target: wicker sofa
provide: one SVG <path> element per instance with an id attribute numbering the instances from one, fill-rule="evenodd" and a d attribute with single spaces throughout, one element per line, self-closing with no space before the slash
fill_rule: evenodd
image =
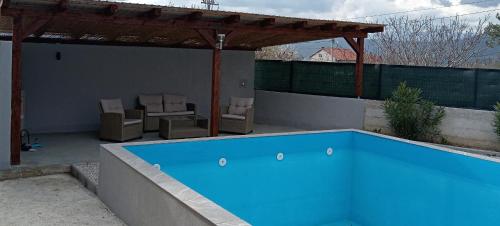
<path id="1" fill-rule="evenodd" d="M 102 99 L 99 106 L 100 114 L 100 122 L 101 122 L 99 134 L 100 139 L 107 140 L 123 142 L 124 141 L 139 138 L 141 138 L 143 134 L 143 129 L 142 110 L 137 110 L 133 109 L 129 110 L 124 110 L 122 103 L 120 99 Z"/>
<path id="2" fill-rule="evenodd" d="M 165 117 L 176 117 L 189 116 L 196 115 L 196 105 L 192 103 L 187 103 L 187 98 L 184 96 L 168 94 L 164 94 L 162 95 L 139 95 L 138 100 L 138 108 L 144 111 L 144 115 L 143 119 L 144 123 L 144 131 L 158 131 L 160 118 Z"/>
<path id="3" fill-rule="evenodd" d="M 219 126 L 219 130 L 223 132 L 237 133 L 242 134 L 248 134 L 254 130 L 253 118 L 254 120 L 254 110 L 253 106 L 254 100 L 253 98 L 245 98 L 231 97 L 230 104 L 231 105 L 222 107 L 220 115 Z"/>

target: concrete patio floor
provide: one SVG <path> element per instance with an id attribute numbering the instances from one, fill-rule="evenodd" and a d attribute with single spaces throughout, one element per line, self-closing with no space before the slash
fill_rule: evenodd
<path id="1" fill-rule="evenodd" d="M 32 225 L 45 226 L 97 225 L 116 226 L 126 225 L 118 218 L 92 193 L 86 189 L 74 178 L 67 174 L 57 174 L 48 176 L 34 177 L 11 180 L 0 181 L 0 225 L 18 226 Z"/>
<path id="2" fill-rule="evenodd" d="M 97 162 L 99 159 L 99 144 L 109 143 L 109 142 L 98 140 L 96 132 L 85 132 L 81 133 L 62 133 L 40 134 L 34 134 L 31 138 L 32 140 L 37 139 L 42 146 L 42 147 L 32 152 L 21 152 L 21 165 L 18 167 L 35 167 L 53 165 L 70 165 L 75 163 L 88 162 Z M 263 125 L 255 125 L 255 134 L 287 132 L 300 131 L 300 129 L 280 126 Z M 143 138 L 131 141 L 132 142 L 157 140 L 161 140 L 157 132 L 153 132 L 149 133 L 145 133 Z M 234 135 L 232 134 L 221 134 L 221 136 L 230 135 Z"/>

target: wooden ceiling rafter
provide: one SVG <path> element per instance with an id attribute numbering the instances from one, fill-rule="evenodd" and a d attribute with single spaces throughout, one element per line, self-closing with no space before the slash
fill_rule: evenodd
<path id="1" fill-rule="evenodd" d="M 262 27 L 267 27 L 275 25 L 276 21 L 276 19 L 274 18 L 266 18 L 259 21 L 258 20 L 258 24 Z"/>
<path id="2" fill-rule="evenodd" d="M 241 19 L 240 15 L 231 15 L 227 17 L 221 20 L 226 24 L 233 24 L 238 23 L 242 20 Z"/>
<path id="3" fill-rule="evenodd" d="M 103 9 L 103 14 L 107 16 L 114 16 L 118 11 L 119 10 L 119 6 L 116 4 L 109 4 L 108 6 Z"/>
<path id="4" fill-rule="evenodd" d="M 110 17 L 105 15 L 92 13 L 85 13 L 85 14 L 70 12 L 65 12 L 55 15 L 64 19 L 107 23 L 136 26 L 147 25 L 151 26 L 168 27 L 199 29 L 219 29 L 223 27 L 229 30 L 243 30 L 252 31 L 271 32 L 295 34 L 298 31 L 305 31 L 310 32 L 313 34 L 323 34 L 328 35 L 328 31 L 317 30 L 305 27 L 304 28 L 305 23 L 301 22 L 295 23 L 294 28 L 284 27 L 271 27 L 271 25 L 265 26 L 264 27 L 238 23 L 234 24 L 224 24 L 218 21 L 209 21 L 201 20 L 201 17 L 197 16 L 198 12 L 195 12 L 182 17 L 183 19 L 178 18 L 166 20 L 150 20 L 146 22 L 136 17 Z M 2 9 L 2 14 L 11 16 L 22 14 L 26 16 L 37 16 L 42 18 L 51 16 L 44 12 L 38 12 L 34 10 L 22 10 L 12 9 Z M 357 35 L 355 33 L 362 35 L 366 35 L 366 33 L 359 30 L 352 29 L 352 26 L 344 26 L 342 32 L 355 32 L 351 35 Z M 273 20 L 263 20 L 268 22 Z"/>
<path id="5" fill-rule="evenodd" d="M 246 49 L 257 49 L 265 46 L 268 42 L 259 42 L 254 40 L 267 40 L 269 36 L 277 39 L 271 42 L 280 44 L 293 43 L 303 39 L 310 40 L 339 37 L 364 38 L 370 33 L 383 31 L 383 26 L 332 21 L 324 21 L 315 20 L 311 23 L 307 20 L 296 20 L 279 17 L 265 17 L 257 18 L 250 22 L 247 17 L 244 21 L 241 14 L 235 14 L 221 13 L 225 16 L 214 15 L 210 12 L 205 15 L 203 10 L 187 12 L 182 16 L 177 12 L 169 13 L 160 6 L 142 10 L 132 11 L 127 7 L 122 8 L 124 13 L 118 13 L 120 3 L 103 4 L 94 10 L 79 9 L 69 4 L 69 0 L 61 0 L 50 8 L 23 6 L 16 4 L 8 4 L 9 0 L 4 0 L 1 11 L 2 15 L 14 17 L 19 16 L 38 19 L 39 23 L 31 25 L 37 29 L 26 29 L 36 38 L 41 38 L 44 33 L 57 33 L 72 37 L 76 40 L 85 40 L 87 32 L 75 32 L 71 26 L 59 26 L 55 27 L 50 25 L 59 21 L 74 21 L 84 27 L 90 27 L 89 33 L 96 33 L 89 36 L 91 40 L 95 36 L 103 36 L 107 42 L 115 42 L 120 36 L 138 36 L 132 41 L 142 44 L 161 36 L 160 40 L 168 40 L 173 34 L 163 32 L 167 30 L 179 30 L 180 39 L 171 39 L 176 41 L 175 45 L 182 45 L 181 38 L 190 39 L 189 30 L 193 32 L 210 46 L 213 46 L 213 41 L 207 41 L 206 33 L 200 35 L 199 30 L 211 30 L 226 33 L 226 39 L 224 43 L 224 48 L 233 48 L 244 45 Z M 110 29 L 100 29 L 102 25 Z M 80 27 L 75 30 L 85 30 Z M 132 32 L 130 27 L 137 32 Z"/>

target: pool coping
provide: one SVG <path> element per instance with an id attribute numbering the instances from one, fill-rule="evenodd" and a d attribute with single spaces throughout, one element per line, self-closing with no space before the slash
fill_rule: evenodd
<path id="1" fill-rule="evenodd" d="M 242 139 L 259 137 L 280 136 L 309 134 L 324 133 L 347 132 L 356 132 L 388 139 L 410 144 L 474 158 L 500 163 L 500 159 L 473 153 L 466 152 L 452 149 L 421 142 L 408 140 L 381 134 L 355 129 L 338 129 L 334 130 L 328 130 L 306 131 L 278 133 L 263 134 L 241 135 L 218 137 L 212 137 L 196 138 L 177 140 L 170 140 L 135 142 L 111 144 L 101 144 L 101 150 L 106 150 L 145 177 L 166 192 L 172 196 L 213 225 L 225 225 L 223 226 L 233 225 L 238 226 L 251 225 L 237 216 L 205 197 L 190 188 L 166 173 L 161 171 L 123 147 L 128 146 L 158 144 L 178 143 L 196 141 L 236 139 L 234 138 Z"/>

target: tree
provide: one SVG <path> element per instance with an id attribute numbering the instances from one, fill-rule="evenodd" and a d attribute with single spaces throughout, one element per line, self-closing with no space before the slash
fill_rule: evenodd
<path id="1" fill-rule="evenodd" d="M 485 28 L 485 32 L 488 36 L 487 45 L 492 48 L 500 44 L 500 24 L 497 24 L 489 23 L 487 27 Z M 499 20 L 500 22 L 500 15 L 498 12 L 496 15 L 497 20 Z"/>
<path id="2" fill-rule="evenodd" d="M 407 17 L 394 17 L 387 20 L 384 32 L 375 34 L 374 37 L 378 54 L 382 57 L 382 62 L 388 64 L 430 66 L 455 67 L 471 67 L 476 64 L 476 59 L 484 49 L 481 44 L 484 40 L 486 34 L 484 30 L 486 19 L 481 19 L 476 25 L 460 20 L 458 16 L 447 20 L 428 17 L 424 17 L 419 19 L 411 19 Z"/>
<path id="3" fill-rule="evenodd" d="M 297 51 L 294 46 L 290 45 L 283 45 L 279 46 L 263 47 L 260 51 L 256 51 L 256 59 L 267 60 L 278 60 L 289 61 L 301 59 Z"/>
<path id="4" fill-rule="evenodd" d="M 412 140 L 425 141 L 442 141 L 443 139 L 440 135 L 439 126 L 445 115 L 444 107 L 436 107 L 433 103 L 422 98 L 420 89 L 408 87 L 404 81 L 398 87 L 392 94 L 392 96 L 384 102 L 383 107 L 390 126 L 394 133 L 399 137 Z"/>

